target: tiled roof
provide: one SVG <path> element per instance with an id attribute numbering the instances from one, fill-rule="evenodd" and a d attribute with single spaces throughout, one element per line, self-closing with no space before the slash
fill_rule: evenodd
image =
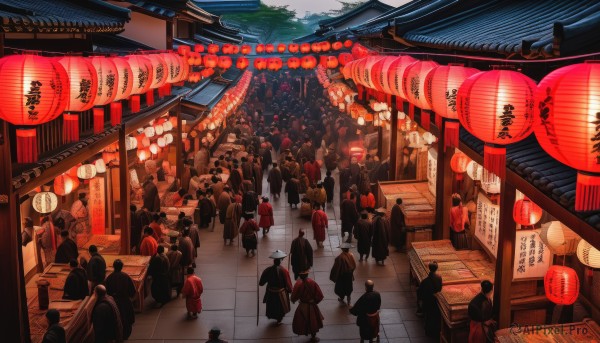
<path id="1" fill-rule="evenodd" d="M 235 12 L 239 12 L 256 11 L 260 8 L 260 0 L 193 0 L 197 5 L 208 11 L 212 13 L 219 14 Z"/>
<path id="2" fill-rule="evenodd" d="M 138 42 L 119 35 L 99 33 L 100 34 L 92 34 L 92 41 L 94 48 L 94 52 L 99 53 L 114 54 L 125 55 L 130 53 L 136 50 L 155 50 L 151 47 Z"/>
<path id="3" fill-rule="evenodd" d="M 507 147 L 507 164 L 508 168 L 520 176 L 526 181 L 549 196 L 555 201 L 575 215 L 581 218 L 590 225 L 600 231 L 600 212 L 581 213 L 574 210 L 576 181 L 576 171 L 573 169 L 559 162 L 546 153 L 541 147 L 533 134 L 526 139 L 520 142 L 512 144 Z M 483 155 L 483 142 L 470 134 L 461 127 L 460 136 L 460 140 L 480 155 Z"/>
<path id="4" fill-rule="evenodd" d="M 105 32 L 117 33 L 123 31 L 124 24 L 130 19 L 130 11 L 114 5 L 98 0 L 1 0 L 0 5 L 0 17 L 2 21 L 2 32 L 9 33 L 72 33 Z"/>
<path id="5" fill-rule="evenodd" d="M 371 9 L 376 9 L 385 12 L 391 10 L 393 7 L 377 0 L 370 0 L 365 3 L 342 15 L 338 16 L 334 18 L 326 19 L 319 21 L 319 26 L 324 27 L 339 26 L 366 10 Z"/>
<path id="6" fill-rule="evenodd" d="M 242 43 L 243 39 L 239 34 L 239 31 L 224 26 L 218 21 L 210 25 L 202 26 L 199 32 L 201 35 L 213 40 L 220 42 L 238 44 Z"/>
<path id="7" fill-rule="evenodd" d="M 228 85 L 213 82 L 209 82 L 205 86 L 193 93 L 183 99 L 183 102 L 191 103 L 191 104 L 209 109 L 213 107 L 220 99 L 223 95 Z"/>
<path id="8" fill-rule="evenodd" d="M 413 22 L 413 27 L 408 26 L 399 19 L 396 20 L 395 34 L 410 45 L 439 49 L 498 54 L 507 56 L 518 54 L 528 58 L 565 56 L 590 51 L 596 51 L 600 43 L 600 10 L 600 2 L 591 0 L 571 0 L 567 1 L 545 0 L 528 1 L 512 0 L 490 0 L 480 1 L 478 5 L 473 6 L 473 1 L 461 0 L 457 4 L 462 10 L 448 17 L 434 18 L 429 15 L 425 15 Z"/>
<path id="9" fill-rule="evenodd" d="M 155 0 L 147 1 L 144 0 L 140 1 L 131 1 L 135 9 L 138 8 L 151 13 L 154 15 L 167 18 L 173 18 L 179 14 L 185 14 L 201 22 L 209 24 L 215 22 L 218 18 L 194 4 L 193 2 L 186 0 Z"/>

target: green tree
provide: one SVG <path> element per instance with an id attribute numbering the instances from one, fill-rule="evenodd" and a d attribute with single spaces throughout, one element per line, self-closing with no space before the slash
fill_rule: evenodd
<path id="1" fill-rule="evenodd" d="M 254 12 L 235 13 L 223 15 L 223 21 L 232 23 L 232 25 L 246 32 L 259 35 L 260 41 L 265 43 L 284 42 L 290 41 L 294 38 L 307 34 L 310 32 L 305 24 L 296 18 L 296 11 L 288 9 L 288 6 L 271 6 L 261 3 L 259 10 Z"/>
<path id="2" fill-rule="evenodd" d="M 339 9 L 335 10 L 331 10 L 327 13 L 332 17 L 334 17 L 342 15 L 368 2 L 368 0 L 362 0 L 354 2 L 352 1 L 348 1 L 338 0 L 336 1 L 342 5 L 343 6 Z"/>

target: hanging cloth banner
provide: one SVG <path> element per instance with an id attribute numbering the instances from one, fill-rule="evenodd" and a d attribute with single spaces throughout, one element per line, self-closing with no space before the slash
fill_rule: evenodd
<path id="1" fill-rule="evenodd" d="M 105 234 L 106 223 L 105 222 L 105 196 L 104 177 L 95 177 L 90 180 L 89 189 L 89 205 L 88 203 L 91 229 L 92 234 Z"/>

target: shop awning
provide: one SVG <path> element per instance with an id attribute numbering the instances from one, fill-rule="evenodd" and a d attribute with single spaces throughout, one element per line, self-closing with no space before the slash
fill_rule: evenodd
<path id="1" fill-rule="evenodd" d="M 100 34 L 92 34 L 92 41 L 94 48 L 94 52 L 99 53 L 115 54 L 124 55 L 136 50 L 154 50 L 154 48 L 148 46 L 138 42 L 119 35 L 98 33 Z"/>
<path id="2" fill-rule="evenodd" d="M 211 81 L 205 85 L 183 99 L 182 104 L 201 110 L 209 110 L 216 105 L 221 98 L 227 87 L 227 84 L 218 83 Z"/>

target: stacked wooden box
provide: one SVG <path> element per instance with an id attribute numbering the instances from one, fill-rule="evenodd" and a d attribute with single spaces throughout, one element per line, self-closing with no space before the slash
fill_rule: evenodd
<path id="1" fill-rule="evenodd" d="M 408 227 L 414 227 L 433 226 L 435 223 L 435 197 L 429 192 L 427 182 L 423 181 L 413 182 L 415 181 L 406 182 L 401 181 L 397 182 L 379 182 L 379 205 L 385 207 L 389 212 L 398 198 L 403 198 L 403 204 L 402 209 L 405 216 L 405 222 Z"/>

